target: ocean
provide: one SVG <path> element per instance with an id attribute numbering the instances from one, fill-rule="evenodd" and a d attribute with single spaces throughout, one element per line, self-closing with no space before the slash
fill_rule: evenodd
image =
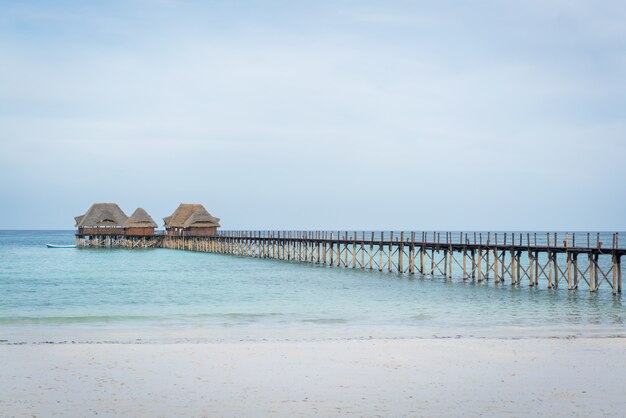
<path id="1" fill-rule="evenodd" d="M 114 342 L 120 343 L 254 341 L 391 338 L 451 338 L 626 337 L 624 322 L 626 315 L 621 295 L 614 297 L 606 287 L 591 295 L 585 288 L 574 291 L 540 288 L 449 279 L 439 276 L 402 275 L 376 271 L 365 271 L 242 257 L 164 249 L 47 249 L 44 243 L 74 243 L 74 231 L 0 231 L 0 344 Z"/>

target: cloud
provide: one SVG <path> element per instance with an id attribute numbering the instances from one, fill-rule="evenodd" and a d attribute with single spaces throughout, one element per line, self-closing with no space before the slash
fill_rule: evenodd
<path id="1" fill-rule="evenodd" d="M 234 3 L 164 2 L 123 4 L 44 6 L 32 3 L 11 7 L 0 21 L 0 77 L 5 83 L 0 91 L 0 162 L 17 180 L 0 183 L 3 196 L 19 196 L 12 205 L 35 205 L 55 190 L 62 196 L 57 213 L 68 211 L 88 197 L 99 201 L 97 185 L 105 185 L 110 198 L 131 201 L 140 189 L 144 197 L 160 192 L 159 199 L 217 199 L 232 227 L 281 221 L 293 227 L 312 225 L 307 217 L 332 227 L 347 226 L 377 228 L 415 224 L 417 213 L 421 222 L 442 226 L 533 229 L 548 224 L 559 213 L 574 210 L 572 226 L 594 223 L 593 205 L 586 201 L 573 210 L 566 187 L 555 187 L 553 182 L 582 171 L 578 184 L 606 193 L 612 189 L 600 179 L 607 171 L 616 177 L 626 175 L 619 161 L 624 154 L 626 90 L 623 32 L 609 28 L 623 10 L 617 3 L 594 12 L 583 3 L 485 3 L 482 9 L 438 3 L 298 3 L 243 7 Z M 531 195 L 553 196 L 544 213 L 535 208 Z M 252 195 L 259 206 L 256 220 L 240 207 Z M 46 178 L 48 172 L 67 171 L 80 174 L 56 179 Z M 617 209 L 602 225 L 623 225 Z M 406 209 L 389 209 L 389 198 L 401 201 Z M 41 220 L 53 226 L 64 225 L 62 219 Z M 275 218 L 276 205 L 289 212 Z M 386 218 L 380 226 L 369 221 Z"/>

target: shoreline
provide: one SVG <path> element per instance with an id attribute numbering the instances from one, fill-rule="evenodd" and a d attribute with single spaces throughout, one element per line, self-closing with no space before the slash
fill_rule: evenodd
<path id="1" fill-rule="evenodd" d="M 74 416 L 78 415 L 173 416 L 534 416 L 622 416 L 626 406 L 626 387 L 622 384 L 626 370 L 626 340 L 622 338 L 591 338 L 487 339 L 442 338 L 438 339 L 378 339 L 303 341 L 265 341 L 209 344 L 50 344 L 0 345 L 0 355 L 5 379 L 0 380 L 0 411 L 2 416 Z"/>
<path id="2" fill-rule="evenodd" d="M 9 341 L 0 339 L 0 346 L 28 346 L 83 345 L 205 345 L 244 344 L 298 343 L 350 342 L 355 341 L 421 341 L 460 340 L 483 341 L 509 341 L 564 340 L 568 341 L 579 340 L 626 340 L 626 334 L 621 335 L 602 335 L 594 336 L 584 335 L 522 336 L 489 336 L 471 335 L 439 336 L 435 335 L 429 336 L 414 336 L 350 337 L 322 337 L 300 338 L 264 338 L 256 339 L 252 338 L 230 339 L 157 339 L 151 340 L 147 339 L 125 340 L 94 340 L 78 341 L 74 340 L 52 341 L 48 340 L 34 341 Z"/>
<path id="3" fill-rule="evenodd" d="M 373 324 L 353 326 L 344 324 L 308 325 L 297 328 L 291 324 L 287 327 L 255 323 L 243 326 L 222 327 L 213 325 L 176 327 L 162 325 L 155 327 L 147 326 L 141 328 L 142 324 L 138 323 L 125 327 L 115 324 L 104 326 L 41 326 L 33 327 L 23 326 L 5 327 L 0 334 L 0 345 L 59 344 L 215 344 L 247 342 L 299 342 L 369 340 L 414 340 L 447 339 L 490 340 L 583 339 L 626 338 L 626 331 L 620 324 L 575 326 L 571 324 L 559 324 L 508 326 L 496 326 L 488 323 L 471 327 L 421 325 L 417 326 Z"/>

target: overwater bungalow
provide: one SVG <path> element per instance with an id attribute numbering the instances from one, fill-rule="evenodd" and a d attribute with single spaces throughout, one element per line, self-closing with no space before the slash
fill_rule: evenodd
<path id="1" fill-rule="evenodd" d="M 131 216 L 124 224 L 125 234 L 127 236 L 151 236 L 155 235 L 155 230 L 157 226 L 156 222 L 153 219 L 143 208 L 137 208 Z"/>
<path id="2" fill-rule="evenodd" d="M 200 204 L 187 204 L 181 203 L 171 216 L 163 218 L 167 236 L 183 236 L 187 237 L 210 236 L 216 235 L 217 230 L 220 226 L 219 219 L 214 217 Z"/>
<path id="3" fill-rule="evenodd" d="M 74 225 L 78 228 L 77 235 L 124 235 L 124 225 L 129 218 L 120 208 L 116 203 L 94 203 L 85 214 L 75 217 L 76 224 Z"/>

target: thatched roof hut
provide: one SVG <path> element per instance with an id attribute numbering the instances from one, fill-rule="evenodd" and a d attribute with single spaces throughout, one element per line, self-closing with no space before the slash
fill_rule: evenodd
<path id="1" fill-rule="evenodd" d="M 200 204 L 187 204 L 181 203 L 171 216 L 163 218 L 165 227 L 169 235 L 198 236 L 207 236 L 214 235 L 220 226 L 219 222 L 219 218 L 214 217 Z"/>
<path id="2" fill-rule="evenodd" d="M 137 208 L 133 213 L 127 220 L 123 226 L 126 228 L 156 228 L 157 226 L 156 222 L 153 219 L 143 208 Z"/>
<path id="3" fill-rule="evenodd" d="M 128 220 L 124 224 L 125 235 L 130 236 L 151 236 L 155 234 L 155 230 L 157 226 L 156 222 L 153 219 L 143 208 L 137 208 Z"/>
<path id="4" fill-rule="evenodd" d="M 187 204 L 181 203 L 172 215 L 164 218 L 164 226 L 167 228 L 178 228 L 201 227 L 220 227 L 219 221 L 220 219 L 212 216 L 201 204 Z"/>
<path id="5" fill-rule="evenodd" d="M 76 224 L 75 226 L 80 228 L 85 227 L 122 227 L 128 219 L 128 217 L 120 208 L 116 203 L 94 203 L 84 215 L 75 217 Z"/>

